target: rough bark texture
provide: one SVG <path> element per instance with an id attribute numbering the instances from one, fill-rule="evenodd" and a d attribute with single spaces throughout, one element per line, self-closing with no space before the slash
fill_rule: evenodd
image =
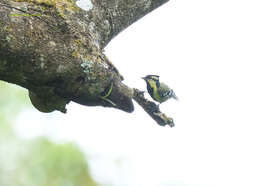
<path id="1" fill-rule="evenodd" d="M 123 78 L 115 67 L 103 53 L 103 49 L 111 39 L 128 26 L 168 0 L 86 0 L 89 4 L 89 10 L 85 11 L 81 9 L 76 5 L 74 0 L 0 0 L 0 80 L 2 80 L 22 86 L 29 90 L 29 95 L 33 105 L 39 110 L 43 112 L 50 112 L 54 110 L 58 110 L 62 112 L 66 112 L 66 104 L 70 101 L 74 101 L 80 104 L 91 106 L 102 106 L 113 107 L 128 112 L 132 112 L 134 108 L 132 101 L 134 94 L 133 90 L 122 83 Z"/>

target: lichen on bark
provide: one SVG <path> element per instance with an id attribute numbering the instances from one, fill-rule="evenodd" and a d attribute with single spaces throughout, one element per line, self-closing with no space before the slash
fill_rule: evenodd
<path id="1" fill-rule="evenodd" d="M 123 0 L 91 0 L 92 6 L 87 12 L 77 6 L 74 0 L 0 0 L 0 80 L 2 80 L 22 86 L 28 89 L 33 105 L 41 111 L 48 112 L 55 110 L 59 110 L 65 113 L 65 107 L 68 102 L 72 101 L 89 106 L 103 106 L 116 108 L 128 112 L 132 112 L 134 108 L 132 101 L 134 93 L 132 89 L 122 83 L 123 77 L 103 52 L 104 48 L 110 40 L 127 27 L 140 18 L 167 1 L 168 0 L 143 0 L 137 1 L 131 0 L 127 1 Z"/>

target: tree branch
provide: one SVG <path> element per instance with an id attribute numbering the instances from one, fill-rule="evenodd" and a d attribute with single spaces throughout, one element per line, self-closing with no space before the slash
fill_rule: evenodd
<path id="1" fill-rule="evenodd" d="M 99 34 L 103 36 L 102 39 L 102 46 L 106 46 L 112 38 L 113 38 L 119 33 L 129 26 L 130 25 L 144 16 L 153 10 L 170 0 L 137 0 L 139 1 L 133 0 L 95 0 L 97 1 L 92 1 L 95 6 L 96 11 L 95 9 L 94 11 L 97 16 L 94 17 L 100 17 L 102 20 L 94 22 L 99 23 L 101 22 L 102 24 L 107 25 L 106 29 L 101 30 Z"/>
<path id="2" fill-rule="evenodd" d="M 0 80 L 2 80 L 19 85 L 28 89 L 30 98 L 33 105 L 39 110 L 43 112 L 51 112 L 55 110 L 66 112 L 66 104 L 71 101 L 88 106 L 97 106 L 112 107 L 131 113 L 134 109 L 132 99 L 134 98 L 145 110 L 154 119 L 161 125 L 171 124 L 171 120 L 164 115 L 150 103 L 145 101 L 140 95 L 137 90 L 134 90 L 123 84 L 123 77 L 116 68 L 103 53 L 103 49 L 109 41 L 121 31 L 134 22 L 157 7 L 166 2 L 168 0 L 98 0 L 94 1 L 88 0 L 90 4 L 89 10 L 85 11 L 81 9 L 71 0 L 0 0 Z"/>
<path id="3" fill-rule="evenodd" d="M 17 84 L 26 88 L 31 92 L 30 97 L 34 105 L 41 111 L 48 111 L 59 110 L 64 112 L 66 103 L 72 100 L 80 104 L 91 106 L 105 106 L 117 108 L 129 112 L 133 111 L 132 97 L 125 90 L 125 86 L 122 82 L 122 77 L 114 66 L 102 52 L 94 36 L 93 31 L 87 30 L 89 21 L 83 17 L 84 11 L 71 4 L 66 4 L 74 11 L 68 11 L 54 5 L 25 2 L 16 2 L 8 0 L 0 3 L 0 79 L 8 82 Z M 114 104 L 104 100 L 101 96 L 111 84 L 115 84 L 113 90 L 106 100 L 110 99 L 110 95 L 117 100 L 111 100 Z M 59 100 L 55 105 L 52 100 Z"/>

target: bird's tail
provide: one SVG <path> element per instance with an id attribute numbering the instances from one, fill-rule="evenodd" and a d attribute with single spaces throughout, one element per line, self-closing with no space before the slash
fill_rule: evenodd
<path id="1" fill-rule="evenodd" d="M 179 100 L 179 98 L 178 98 L 173 90 L 171 90 L 171 97 L 175 99 L 175 100 Z"/>

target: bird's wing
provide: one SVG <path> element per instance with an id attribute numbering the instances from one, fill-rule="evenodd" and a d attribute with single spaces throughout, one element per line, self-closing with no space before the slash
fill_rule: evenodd
<path id="1" fill-rule="evenodd" d="M 173 90 L 169 88 L 166 84 L 162 83 L 160 83 L 160 87 L 158 88 L 158 92 L 161 96 L 161 97 L 166 99 L 164 101 L 168 99 L 173 93 Z"/>

